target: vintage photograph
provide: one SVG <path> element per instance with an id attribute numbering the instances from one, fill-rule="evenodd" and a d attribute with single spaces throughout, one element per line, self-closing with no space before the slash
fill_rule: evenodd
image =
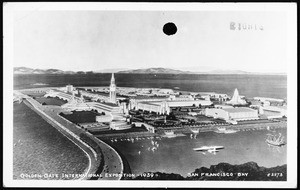
<path id="1" fill-rule="evenodd" d="M 156 181 L 158 186 L 167 187 L 180 183 L 189 186 L 222 186 L 248 187 L 259 182 L 269 182 L 256 187 L 294 187 L 297 183 L 296 163 L 297 157 L 297 129 L 295 104 L 296 90 L 296 21 L 296 4 L 219 4 L 187 3 L 183 5 L 163 3 L 86 3 L 6 3 L 4 7 L 4 66 L 7 91 L 11 94 L 4 102 L 8 109 L 4 122 L 5 150 L 8 154 L 6 180 L 18 186 L 52 186 L 57 183 L 67 186 L 92 181 L 88 186 L 123 186 L 146 186 Z"/>

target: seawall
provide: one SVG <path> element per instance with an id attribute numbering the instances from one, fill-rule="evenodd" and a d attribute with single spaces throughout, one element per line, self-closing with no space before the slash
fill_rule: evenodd
<path id="1" fill-rule="evenodd" d="M 102 180 L 100 179 L 109 180 L 117 180 L 121 179 L 120 175 L 122 175 L 123 171 L 123 164 L 122 160 L 120 156 L 112 147 L 100 140 L 96 138 L 88 132 L 84 131 L 78 126 L 58 115 L 58 113 L 62 111 L 60 107 L 56 106 L 43 106 L 28 96 L 23 102 L 37 113 L 60 132 L 74 143 L 84 151 L 87 155 L 89 159 L 90 164 L 83 178 L 79 178 L 81 179 Z M 115 175 L 108 175 L 112 173 Z"/>
<path id="2" fill-rule="evenodd" d="M 89 160 L 89 165 L 87 169 L 85 170 L 84 177 L 78 179 L 87 179 L 91 178 L 89 176 L 95 173 L 99 168 L 101 164 L 101 162 L 103 162 L 98 155 L 101 155 L 101 152 L 97 152 L 91 147 L 80 139 L 77 135 L 64 127 L 52 118 L 39 109 L 26 99 L 25 101 L 24 99 L 24 103 L 38 114 L 46 121 L 50 124 L 66 137 L 86 153 Z M 97 157 L 94 156 L 97 155 Z"/>

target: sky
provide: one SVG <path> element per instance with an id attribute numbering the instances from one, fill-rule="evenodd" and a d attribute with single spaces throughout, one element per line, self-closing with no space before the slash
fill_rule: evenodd
<path id="1" fill-rule="evenodd" d="M 37 69 L 59 69 L 67 71 L 98 71 L 108 69 L 124 68 L 133 69 L 156 67 L 162 67 L 193 71 L 218 70 L 241 70 L 251 72 L 286 72 L 286 17 L 285 12 L 217 11 L 94 11 L 15 11 L 14 16 L 14 67 L 22 66 Z M 173 22 L 177 27 L 177 33 L 170 36 L 165 35 L 162 29 L 166 22 Z M 230 22 L 252 25 L 252 30 L 231 30 Z M 257 30 L 253 30 L 256 24 Z M 262 26 L 263 30 L 257 29 Z"/>

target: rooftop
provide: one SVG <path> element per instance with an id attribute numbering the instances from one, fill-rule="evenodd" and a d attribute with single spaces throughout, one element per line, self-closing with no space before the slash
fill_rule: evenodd
<path id="1" fill-rule="evenodd" d="M 224 110 L 231 113 L 246 112 L 255 112 L 257 111 L 250 108 L 243 107 L 239 107 L 237 108 L 223 108 L 223 110 Z"/>
<path id="2" fill-rule="evenodd" d="M 88 102 L 89 104 L 100 105 L 105 105 L 111 107 L 120 107 L 118 105 L 113 103 L 107 102 Z"/>
<path id="3" fill-rule="evenodd" d="M 134 97 L 130 98 L 132 99 L 166 99 L 169 97 L 165 96 L 136 96 Z"/>
<path id="4" fill-rule="evenodd" d="M 146 102 L 142 102 L 140 103 L 151 105 L 158 105 L 162 103 L 163 102 L 155 101 L 150 101 L 152 102 L 144 101 Z"/>

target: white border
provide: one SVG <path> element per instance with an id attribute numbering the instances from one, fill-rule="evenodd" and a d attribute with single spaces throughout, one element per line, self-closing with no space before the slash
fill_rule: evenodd
<path id="1" fill-rule="evenodd" d="M 4 115 L 3 132 L 3 184 L 7 187 L 102 187 L 228 187 L 255 187 L 276 188 L 297 187 L 297 81 L 297 3 L 201 3 L 3 3 L 4 49 L 4 66 L 3 77 L 4 81 L 3 92 L 3 111 Z M 287 182 L 254 182 L 228 181 L 215 183 L 217 181 L 68 181 L 12 180 L 12 163 L 13 157 L 12 153 L 13 141 L 13 119 L 12 121 L 13 105 L 12 100 L 13 86 L 13 13 L 20 10 L 36 10 L 40 11 L 55 10 L 100 10 L 105 11 L 118 10 L 177 11 L 282 11 L 286 13 L 287 17 L 287 55 L 288 75 L 287 79 L 288 85 L 288 125 L 287 170 L 288 168 Z"/>

